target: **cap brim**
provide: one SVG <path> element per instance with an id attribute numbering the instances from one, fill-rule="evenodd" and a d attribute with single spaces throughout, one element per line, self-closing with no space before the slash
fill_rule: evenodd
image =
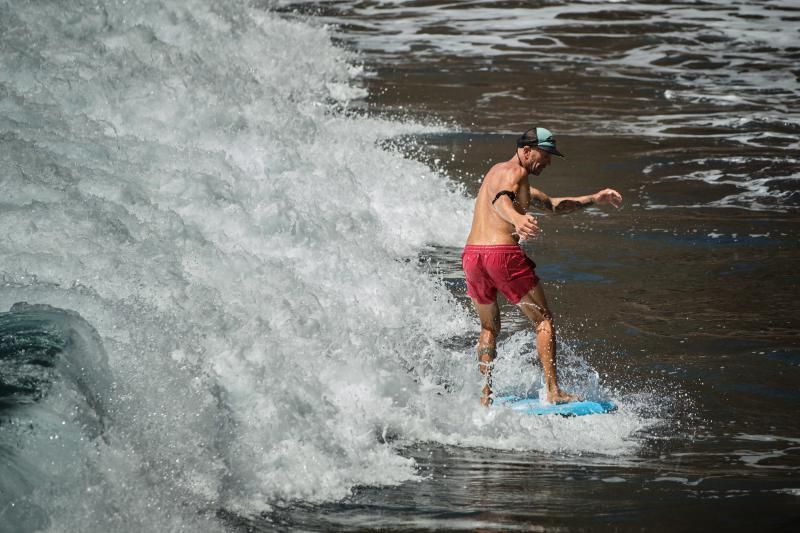
<path id="1" fill-rule="evenodd" d="M 566 158 L 566 156 L 553 147 L 549 147 L 541 145 L 537 146 L 537 147 L 551 154 L 564 158 Z"/>

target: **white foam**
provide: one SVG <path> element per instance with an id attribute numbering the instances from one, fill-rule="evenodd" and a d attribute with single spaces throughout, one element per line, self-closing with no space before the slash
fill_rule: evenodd
<path id="1" fill-rule="evenodd" d="M 672 482 L 681 484 L 687 486 L 698 486 L 705 478 L 699 478 L 691 482 L 687 477 L 673 476 L 659 476 L 652 481 L 657 482 Z"/>
<path id="2" fill-rule="evenodd" d="M 800 173 L 790 171 L 800 160 L 792 158 L 781 159 L 762 157 L 724 157 L 722 158 L 705 158 L 681 161 L 680 165 L 702 168 L 695 171 L 681 174 L 665 175 L 657 178 L 658 181 L 687 181 L 700 182 L 713 186 L 724 186 L 735 187 L 738 191 L 704 204 L 678 205 L 668 206 L 648 203 L 647 208 L 654 209 L 669 207 L 733 207 L 751 210 L 790 211 L 798 208 L 796 189 L 786 187 L 786 183 L 800 180 Z M 658 163 L 647 167 L 643 171 L 649 175 L 660 174 L 675 163 Z"/>
<path id="3" fill-rule="evenodd" d="M 373 431 L 393 408 L 388 396 L 398 382 L 407 384 L 397 401 L 421 394 L 413 366 L 436 355 L 438 341 L 466 328 L 466 317 L 443 286 L 407 261 L 423 243 L 458 246 L 466 233 L 470 204 L 446 178 L 375 144 L 380 138 L 437 128 L 329 113 L 328 103 L 363 96 L 345 54 L 331 46 L 327 32 L 252 9 L 231 7 L 217 13 L 212 3 L 194 2 L 182 8 L 156 3 L 146 6 L 107 5 L 106 13 L 93 16 L 91 6 L 16 6 L 3 22 L 3 35 L 23 50 L 40 41 L 36 62 L 23 54 L 4 54 L 0 80 L 12 96 L 3 100 L 0 120 L 12 130 L 0 160 L 8 189 L 0 219 L 4 236 L 2 306 L 22 299 L 78 310 L 104 337 L 117 386 L 108 445 L 74 451 L 76 468 L 54 476 L 43 505 L 60 527 L 76 531 L 119 529 L 102 509 L 114 504 L 129 528 L 149 530 L 192 528 L 207 530 L 219 506 L 255 514 L 276 500 L 298 498 L 314 501 L 342 498 L 357 484 L 391 484 L 415 477 L 414 463 L 376 440 Z M 97 476 L 83 478 L 80 464 L 97 466 Z"/>

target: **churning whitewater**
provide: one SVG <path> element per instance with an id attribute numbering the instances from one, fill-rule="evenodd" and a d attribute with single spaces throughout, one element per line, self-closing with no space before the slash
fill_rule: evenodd
<path id="1" fill-rule="evenodd" d="M 247 2 L 87 2 L 0 2 L 0 173 L 3 195 L 0 205 L 0 290 L 3 382 L 0 386 L 0 488 L 3 492 L 2 528 L 68 531 L 223 529 L 218 510 L 250 516 L 286 500 L 329 501 L 347 496 L 355 485 L 392 485 L 418 477 L 414 462 L 400 453 L 402 443 L 426 440 L 449 444 L 602 453 L 632 452 L 630 436 L 646 422 L 624 411 L 589 431 L 586 419 L 556 421 L 481 411 L 476 400 L 478 378 L 472 348 L 459 348 L 477 332 L 476 320 L 416 258 L 423 246 L 461 246 L 467 231 L 472 202 L 447 177 L 380 141 L 444 127 L 374 118 L 350 111 L 348 103 L 363 96 L 357 58 L 332 45 L 328 29 L 303 20 L 288 21 Z M 532 336 L 519 333 L 508 340 L 500 351 L 517 357 L 497 379 L 515 387 L 538 381 L 538 371 L 529 363 Z M 573 354 L 574 387 L 601 387 Z"/>

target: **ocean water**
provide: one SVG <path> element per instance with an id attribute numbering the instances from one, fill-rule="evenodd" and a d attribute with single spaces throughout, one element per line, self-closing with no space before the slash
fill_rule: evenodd
<path id="1" fill-rule="evenodd" d="M 700 527 L 787 529 L 800 517 L 798 394 L 797 193 L 799 12 L 791 2 L 691 3 L 583 2 L 193 2 L 7 2 L 0 4 L 0 276 L 0 531 L 169 531 L 411 529 L 689 529 Z M 465 297 L 458 259 L 481 174 L 533 120 L 552 127 L 570 157 L 542 187 L 566 195 L 614 185 L 627 197 L 624 209 L 541 219 L 545 237 L 529 245 L 558 318 L 562 380 L 573 391 L 620 404 L 613 416 L 529 417 L 479 407 L 474 345 L 478 325 Z M 507 392 L 535 392 L 540 385 L 532 332 L 506 305 L 496 386 Z"/>

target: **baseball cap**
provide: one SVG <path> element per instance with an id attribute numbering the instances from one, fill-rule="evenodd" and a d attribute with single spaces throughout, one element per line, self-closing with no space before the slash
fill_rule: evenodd
<path id="1" fill-rule="evenodd" d="M 558 156 L 563 157 L 567 157 L 557 150 L 555 138 L 550 130 L 540 127 L 534 127 L 523 133 L 517 140 L 517 147 L 530 146 L 536 147 Z"/>

